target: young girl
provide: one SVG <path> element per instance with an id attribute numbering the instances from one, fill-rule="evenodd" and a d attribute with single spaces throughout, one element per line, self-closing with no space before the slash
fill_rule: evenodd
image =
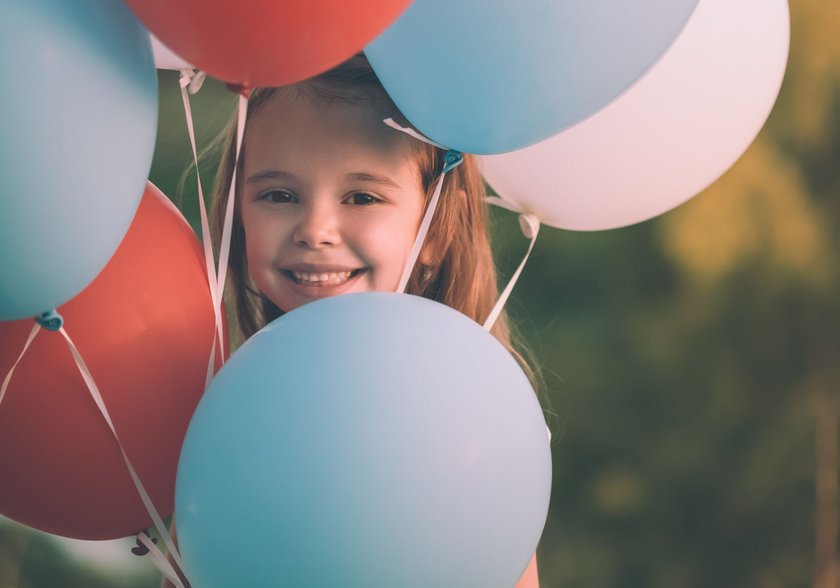
<path id="1" fill-rule="evenodd" d="M 315 299 L 351 292 L 396 291 L 428 201 L 442 172 L 445 151 L 387 126 L 382 120 L 391 117 L 403 126 L 409 126 L 378 81 L 364 56 L 359 54 L 342 65 L 315 78 L 284 88 L 258 88 L 250 94 L 246 125 L 237 172 L 236 199 L 230 248 L 228 306 L 234 315 L 235 342 L 239 343 L 279 316 Z M 496 275 L 487 229 L 487 210 L 485 186 L 473 159 L 466 155 L 462 164 L 447 173 L 433 222 L 405 291 L 446 304 L 483 323 L 498 298 Z M 213 213 L 214 237 L 219 242 L 235 158 L 235 119 L 229 129 L 217 179 Z M 528 368 L 513 346 L 507 319 L 501 314 L 491 332 Z M 538 586 L 534 559 L 517 587 Z"/>

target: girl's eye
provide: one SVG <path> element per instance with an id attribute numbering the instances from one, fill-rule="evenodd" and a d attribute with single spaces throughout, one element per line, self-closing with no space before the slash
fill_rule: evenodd
<path id="1" fill-rule="evenodd" d="M 297 202 L 297 198 L 292 194 L 284 190 L 272 190 L 262 193 L 259 197 L 259 199 L 274 203 L 286 203 Z"/>
<path id="2" fill-rule="evenodd" d="M 380 201 L 379 199 L 372 195 L 367 193 L 361 192 L 351 194 L 345 202 L 350 204 L 359 205 L 367 205 L 374 204 Z"/>

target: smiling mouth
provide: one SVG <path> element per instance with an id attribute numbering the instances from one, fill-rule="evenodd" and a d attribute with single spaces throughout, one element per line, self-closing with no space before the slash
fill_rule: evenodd
<path id="1" fill-rule="evenodd" d="M 280 270 L 283 274 L 296 284 L 307 286 L 326 287 L 338 286 L 343 284 L 367 270 L 367 268 L 360 268 L 352 271 L 330 272 L 303 272 L 287 270 Z"/>

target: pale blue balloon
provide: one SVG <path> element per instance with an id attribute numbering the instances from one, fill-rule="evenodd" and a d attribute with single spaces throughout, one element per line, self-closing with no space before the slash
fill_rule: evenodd
<path id="1" fill-rule="evenodd" d="M 310 303 L 274 321 L 240 348 L 217 374 L 194 414 L 182 448 L 176 482 L 176 514 L 180 551 L 193 586 L 200 588 L 286 586 L 298 588 L 394 588 L 513 588 L 535 550 L 547 515 L 551 478 L 549 443 L 541 410 L 527 377 L 504 347 L 472 320 L 442 304 L 406 294 L 360 292 Z"/>
<path id="2" fill-rule="evenodd" d="M 34 316 L 74 298 L 101 271 L 124 237 L 139 204 L 151 162 L 156 135 L 158 98 L 156 73 L 148 34 L 120 0 L 0 0 L 0 76 L 4 82 L 0 98 L 0 187 L 0 321 Z"/>
<path id="3" fill-rule="evenodd" d="M 515 150 L 537 142 L 579 122 L 605 106 L 637 80 L 659 59 L 683 28 L 699 0 L 527 0 L 507 1 L 465 0 L 415 0 L 402 16 L 364 50 L 390 96 L 410 122 L 431 139 L 448 147 L 469 153 L 488 154 Z"/>

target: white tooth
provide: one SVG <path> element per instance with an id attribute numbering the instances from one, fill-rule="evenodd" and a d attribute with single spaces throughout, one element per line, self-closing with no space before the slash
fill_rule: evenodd
<path id="1" fill-rule="evenodd" d="M 300 282 L 308 282 L 310 283 L 344 281 L 351 277 L 352 271 L 331 272 L 317 273 L 312 273 L 293 271 L 292 274 L 295 279 Z"/>

